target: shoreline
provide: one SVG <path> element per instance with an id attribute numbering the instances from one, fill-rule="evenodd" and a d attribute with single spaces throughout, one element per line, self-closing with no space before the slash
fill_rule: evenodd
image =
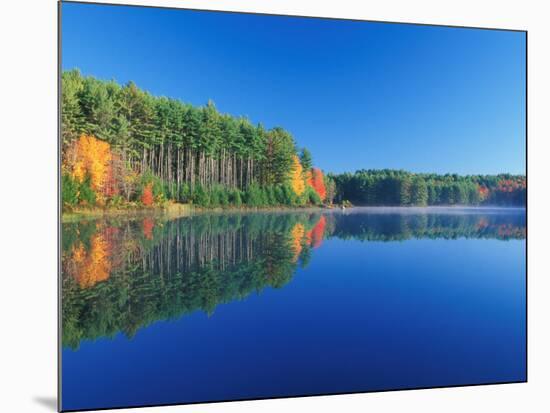
<path id="1" fill-rule="evenodd" d="M 289 207 L 285 206 L 257 207 L 232 207 L 203 208 L 188 204 L 171 204 L 165 207 L 122 209 L 85 209 L 61 213 L 61 223 L 67 223 L 76 222 L 87 219 L 118 218 L 134 219 L 151 216 L 163 216 L 170 219 L 175 219 L 189 216 L 207 214 L 267 213 L 272 212 L 304 212 L 325 211 L 330 213 L 339 212 L 367 211 L 379 214 L 400 212 L 417 213 L 458 212 L 462 211 L 473 212 L 482 210 L 487 212 L 494 211 L 526 211 L 526 206 L 470 206 L 466 205 L 432 206 L 365 206 L 359 205 L 348 207 L 344 210 L 337 206 L 331 207 L 322 206 Z"/>
<path id="2" fill-rule="evenodd" d="M 338 209 L 324 206 L 315 206 L 293 207 L 281 206 L 259 207 L 228 207 L 204 208 L 195 206 L 191 204 L 171 204 L 165 207 L 140 208 L 126 209 L 84 209 L 68 212 L 61 212 L 61 223 L 65 223 L 76 222 L 87 219 L 116 218 L 118 217 L 132 219 L 151 216 L 162 216 L 173 219 L 190 216 L 206 214 L 249 213 L 282 212 L 302 212 Z"/>

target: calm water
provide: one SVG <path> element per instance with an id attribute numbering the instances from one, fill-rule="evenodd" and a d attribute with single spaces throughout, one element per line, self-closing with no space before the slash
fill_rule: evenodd
<path id="1" fill-rule="evenodd" d="M 64 410 L 348 392 L 517 381 L 526 380 L 525 315 L 525 211 L 508 209 L 380 209 L 357 208 L 349 211 L 228 214 L 204 215 L 169 221 L 155 217 L 84 222 L 63 225 L 63 299 L 62 404 Z"/>

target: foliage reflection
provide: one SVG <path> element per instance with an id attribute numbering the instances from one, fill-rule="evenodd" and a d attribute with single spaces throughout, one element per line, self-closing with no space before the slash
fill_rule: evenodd
<path id="1" fill-rule="evenodd" d="M 361 241 L 396 241 L 414 238 L 458 238 L 525 239 L 525 213 L 509 214 L 377 214 L 300 212 L 201 215 L 169 221 L 161 217 L 84 221 L 63 224 L 62 273 L 63 346 L 77 349 L 81 341 L 114 336 L 120 332 L 131 338 L 141 328 L 159 320 L 174 319 L 198 310 L 211 315 L 219 304 L 242 299 L 254 292 L 258 293 L 267 287 L 280 288 L 289 282 L 299 266 L 306 267 L 311 258 L 312 249 L 321 247 L 327 238 L 350 239 Z"/>

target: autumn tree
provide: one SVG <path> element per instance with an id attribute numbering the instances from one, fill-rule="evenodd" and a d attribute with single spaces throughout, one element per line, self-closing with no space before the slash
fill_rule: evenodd
<path id="1" fill-rule="evenodd" d="M 153 183 L 149 183 L 144 186 L 141 197 L 141 201 L 144 206 L 152 206 L 154 198 L 153 197 Z"/>
<path id="2" fill-rule="evenodd" d="M 75 144 L 75 158 L 72 164 L 72 173 L 74 178 L 81 182 L 88 176 L 89 176 L 92 189 L 98 193 L 102 193 L 108 176 L 110 172 L 112 153 L 109 144 L 94 137 L 89 135 L 81 135 Z"/>
<path id="3" fill-rule="evenodd" d="M 321 201 L 325 201 L 326 197 L 326 189 L 323 174 L 321 170 L 317 168 L 313 168 L 311 171 L 312 176 L 311 179 L 311 185 L 318 195 L 321 200 Z"/>
<path id="4" fill-rule="evenodd" d="M 293 158 L 293 164 L 292 168 L 290 172 L 290 178 L 291 186 L 294 192 L 297 196 L 301 196 L 304 192 L 305 188 L 305 185 L 303 173 L 303 169 L 298 156 L 295 155 Z"/>

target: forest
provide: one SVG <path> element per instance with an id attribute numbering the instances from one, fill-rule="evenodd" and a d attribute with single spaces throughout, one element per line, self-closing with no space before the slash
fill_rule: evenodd
<path id="1" fill-rule="evenodd" d="M 191 204 L 201 207 L 231 207 L 314 206 L 341 204 L 384 206 L 471 205 L 499 205 L 522 206 L 526 204 L 526 178 L 522 175 L 493 175 L 419 174 L 398 170 L 360 170 L 353 173 L 327 174 L 313 165 L 312 153 L 306 148 L 300 148 L 290 132 L 281 127 L 267 129 L 260 123 L 254 124 L 246 118 L 220 113 L 211 100 L 200 108 L 175 99 L 153 96 L 130 82 L 124 85 L 83 75 L 77 70 L 62 72 L 61 174 L 62 182 L 62 204 L 64 212 L 90 208 L 142 208 L 163 206 L 168 202 Z"/>
<path id="2" fill-rule="evenodd" d="M 332 201 L 333 184 L 318 168 L 314 168 L 310 152 L 306 148 L 298 149 L 293 136 L 283 128 L 277 127 L 267 130 L 260 124 L 254 125 L 246 118 L 221 114 L 210 100 L 204 107 L 197 107 L 164 97 L 155 97 L 140 89 L 132 82 L 122 86 L 113 81 L 102 81 L 92 77 L 83 77 L 77 69 L 62 73 L 62 196 L 64 211 L 78 206 L 101 207 L 131 205 L 151 206 L 161 204 L 169 200 L 207 207 L 234 206 L 317 205 Z"/>
<path id="3" fill-rule="evenodd" d="M 353 174 L 349 173 L 328 176 L 335 181 L 336 189 L 335 201 L 340 202 L 347 200 L 356 205 L 392 206 L 463 205 L 525 206 L 526 202 L 526 178 L 522 175 L 501 174 L 497 175 L 474 175 L 462 176 L 455 174 L 416 174 L 400 170 L 359 170 Z"/>

